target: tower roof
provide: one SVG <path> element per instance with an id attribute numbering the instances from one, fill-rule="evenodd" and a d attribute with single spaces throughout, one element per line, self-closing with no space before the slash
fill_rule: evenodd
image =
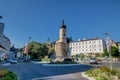
<path id="1" fill-rule="evenodd" d="M 60 28 L 65 28 L 66 30 L 66 25 L 64 25 L 64 21 L 63 19 L 62 24 Z"/>

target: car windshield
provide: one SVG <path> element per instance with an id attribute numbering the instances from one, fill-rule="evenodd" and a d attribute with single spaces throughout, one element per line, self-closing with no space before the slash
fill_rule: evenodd
<path id="1" fill-rule="evenodd" d="M 96 60 L 96 58 L 90 58 L 90 60 Z"/>

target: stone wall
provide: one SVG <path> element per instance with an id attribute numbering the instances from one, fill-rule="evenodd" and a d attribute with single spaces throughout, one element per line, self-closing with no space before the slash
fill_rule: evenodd
<path id="1" fill-rule="evenodd" d="M 60 42 L 56 42 L 55 47 L 56 57 L 62 57 L 66 56 L 67 51 L 67 47 L 66 43 Z"/>

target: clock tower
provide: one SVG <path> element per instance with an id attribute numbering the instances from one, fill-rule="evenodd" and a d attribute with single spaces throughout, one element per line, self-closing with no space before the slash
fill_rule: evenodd
<path id="1" fill-rule="evenodd" d="M 55 45 L 55 49 L 56 57 L 59 58 L 57 57 L 61 58 L 64 58 L 67 54 L 67 44 L 66 40 L 67 42 L 66 33 L 66 24 L 65 26 L 64 21 L 63 19 L 62 24 L 59 30 L 59 37 L 58 41 L 56 41 Z"/>

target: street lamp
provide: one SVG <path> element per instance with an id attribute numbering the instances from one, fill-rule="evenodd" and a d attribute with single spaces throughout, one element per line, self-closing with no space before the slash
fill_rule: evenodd
<path id="1" fill-rule="evenodd" d="M 111 49 L 111 39 L 110 41 L 108 33 L 105 33 L 106 37 L 106 40 L 107 50 L 109 54 L 110 62 L 110 68 L 112 71 L 112 62 Z"/>

